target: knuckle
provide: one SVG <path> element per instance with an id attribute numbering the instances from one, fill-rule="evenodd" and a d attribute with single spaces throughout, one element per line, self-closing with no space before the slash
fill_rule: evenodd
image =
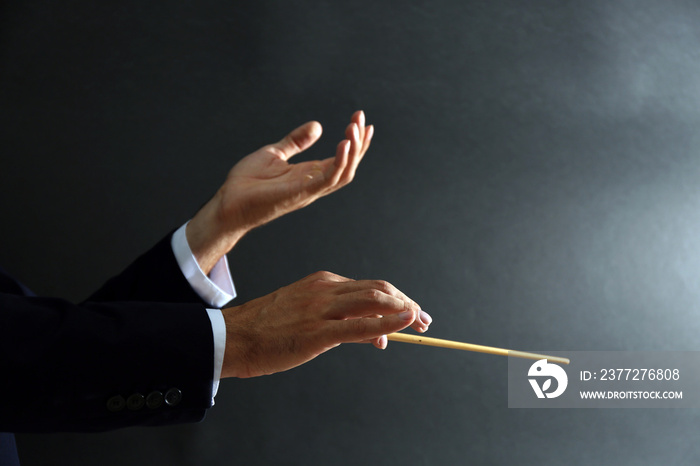
<path id="1" fill-rule="evenodd" d="M 310 277 L 309 278 L 316 281 L 325 280 L 327 280 L 331 278 L 333 274 L 329 272 L 325 271 L 317 271 L 308 276 Z"/>
<path id="2" fill-rule="evenodd" d="M 283 138 L 282 142 L 285 146 L 298 153 L 302 151 L 302 144 L 298 137 L 298 134 L 294 134 L 297 132 L 292 132 Z"/>
<path id="3" fill-rule="evenodd" d="M 311 274 L 305 279 L 310 286 L 315 287 L 320 287 L 323 289 L 330 286 L 331 287 L 336 286 L 340 282 L 344 281 L 341 276 L 327 271 L 318 271 Z"/>
<path id="4" fill-rule="evenodd" d="M 382 280 L 376 280 L 372 282 L 372 287 L 377 290 L 385 294 L 389 294 L 390 295 L 394 294 L 394 287 L 389 282 Z"/>
<path id="5" fill-rule="evenodd" d="M 268 152 L 272 154 L 276 157 L 281 159 L 285 159 L 286 158 L 286 154 L 285 153 L 278 145 L 274 144 L 266 145 L 263 149 Z"/>
<path id="6" fill-rule="evenodd" d="M 364 298 L 368 301 L 373 302 L 377 302 L 381 300 L 382 298 L 383 293 L 380 291 L 376 289 L 366 289 L 368 290 L 364 290 L 362 294 Z"/>
<path id="7" fill-rule="evenodd" d="M 323 279 L 326 280 L 334 282 L 339 282 L 343 281 L 343 277 L 339 275 L 332 272 L 327 271 L 323 271 L 325 272 L 322 272 L 323 276 Z"/>

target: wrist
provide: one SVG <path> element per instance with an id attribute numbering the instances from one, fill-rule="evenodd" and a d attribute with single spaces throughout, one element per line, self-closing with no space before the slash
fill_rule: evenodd
<path id="1" fill-rule="evenodd" d="M 186 229 L 186 237 L 191 250 L 201 269 L 207 275 L 218 261 L 233 248 L 244 235 L 245 231 L 233 228 L 228 228 L 219 214 L 220 210 L 216 206 L 218 201 L 216 197 L 205 204 L 189 222 Z"/>
<path id="2" fill-rule="evenodd" d="M 245 321 L 248 314 L 249 302 L 239 306 L 221 309 L 226 329 L 226 341 L 221 374 L 221 378 L 247 378 L 252 376 L 250 372 L 246 370 L 247 364 L 246 358 L 240 357 L 248 353 L 246 345 L 253 341 L 250 335 L 246 335 L 240 331 L 246 328 L 250 328 L 250 325 L 246 325 Z"/>

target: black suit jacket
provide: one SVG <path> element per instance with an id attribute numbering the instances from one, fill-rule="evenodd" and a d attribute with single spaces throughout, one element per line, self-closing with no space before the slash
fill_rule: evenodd
<path id="1" fill-rule="evenodd" d="M 85 302 L 77 305 L 60 299 L 35 297 L 23 286 L 0 270 L 0 432 L 100 431 L 135 425 L 158 425 L 201 420 L 210 406 L 213 371 L 213 339 L 206 307 L 182 275 L 172 252 L 169 235 L 117 276 L 109 281 Z M 8 438 L 0 438 L 0 460 L 3 456 L 2 449 Z"/>

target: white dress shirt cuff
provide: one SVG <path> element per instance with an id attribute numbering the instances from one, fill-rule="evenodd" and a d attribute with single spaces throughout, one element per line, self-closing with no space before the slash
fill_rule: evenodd
<path id="1" fill-rule="evenodd" d="M 223 315 L 220 309 L 207 309 L 208 314 L 212 325 L 212 331 L 214 339 L 214 369 L 212 391 L 212 406 L 214 403 L 214 398 L 217 394 L 220 380 L 223 363 L 226 338 L 226 328 Z"/>
<path id="2" fill-rule="evenodd" d="M 226 328 L 224 318 L 220 308 L 236 297 L 236 293 L 226 256 L 221 257 L 208 276 L 204 274 L 192 253 L 186 238 L 186 223 L 174 233 L 171 242 L 172 249 L 180 269 L 192 288 L 204 301 L 217 309 L 206 309 L 211 323 L 214 346 L 214 367 L 212 393 L 212 406 L 214 402 L 214 398 L 218 390 L 222 367 L 226 340 Z"/>
<path id="3" fill-rule="evenodd" d="M 193 255 L 186 238 L 186 223 L 173 234 L 171 244 L 176 259 L 185 277 L 197 294 L 207 303 L 216 308 L 220 308 L 236 297 L 235 288 L 231 277 L 227 259 L 225 255 L 219 260 L 210 272 L 209 276 L 205 275 Z"/>

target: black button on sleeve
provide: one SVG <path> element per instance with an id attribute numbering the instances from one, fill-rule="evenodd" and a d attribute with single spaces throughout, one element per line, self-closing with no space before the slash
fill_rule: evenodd
<path id="1" fill-rule="evenodd" d="M 127 409 L 134 411 L 139 410 L 145 405 L 145 398 L 141 393 L 137 393 L 130 395 L 126 402 Z"/>
<path id="2" fill-rule="evenodd" d="M 126 401 L 121 395 L 111 397 L 108 401 L 106 406 L 110 412 L 118 412 L 123 410 L 126 406 Z"/>
<path id="3" fill-rule="evenodd" d="M 171 388 L 166 392 L 165 397 L 165 402 L 168 406 L 173 407 L 177 405 L 181 402 L 182 398 L 182 393 L 179 389 L 175 388 Z"/>
<path id="4" fill-rule="evenodd" d="M 158 391 L 151 391 L 146 398 L 146 406 L 150 409 L 156 409 L 162 406 L 164 400 L 164 396 L 162 392 Z"/>

